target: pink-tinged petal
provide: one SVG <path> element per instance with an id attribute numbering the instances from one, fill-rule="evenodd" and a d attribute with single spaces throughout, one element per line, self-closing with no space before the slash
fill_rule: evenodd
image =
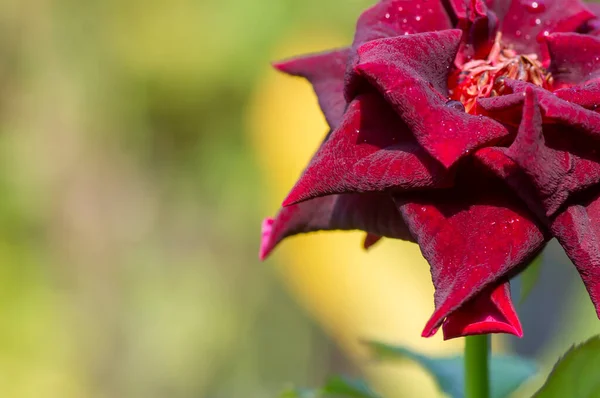
<path id="1" fill-rule="evenodd" d="M 435 158 L 448 168 L 464 155 L 481 146 L 494 145 L 509 135 L 507 129 L 499 123 L 484 117 L 470 115 L 453 106 L 446 106 L 448 99 L 447 78 L 462 35 L 459 30 L 445 30 L 447 31 L 424 33 L 372 41 L 358 48 L 359 62 L 355 69 L 381 92 L 408 126 L 419 143 Z"/>
<path id="2" fill-rule="evenodd" d="M 290 75 L 299 76 L 303 77 L 310 81 L 317 95 L 320 106 L 330 127 L 333 129 L 337 127 L 341 120 L 347 104 L 343 96 L 345 71 L 350 52 L 350 49 L 346 48 L 322 53 L 304 56 L 280 62 L 274 64 L 275 68 Z"/>
<path id="3" fill-rule="evenodd" d="M 262 237 L 259 255 L 260 259 L 265 259 L 275 247 L 284 238 L 298 234 L 324 230 L 363 230 L 375 235 L 404 240 L 412 240 L 403 220 L 389 195 L 380 193 L 372 194 L 357 194 L 333 195 L 314 199 L 280 209 L 279 213 L 274 219 L 268 218 L 263 223 Z"/>
<path id="4" fill-rule="evenodd" d="M 558 86 L 582 83 L 600 76 L 600 38 L 587 35 L 572 33 L 557 33 L 549 36 L 547 40 L 549 53 L 551 61 L 550 70 L 555 81 Z"/>
<path id="5" fill-rule="evenodd" d="M 284 202 L 285 206 L 316 197 L 332 194 L 393 190 L 411 190 L 419 188 L 439 187 L 449 184 L 449 172 L 426 152 L 414 139 L 407 127 L 378 93 L 370 93 L 359 96 L 349 105 L 341 124 L 322 145 Z"/>
<path id="6" fill-rule="evenodd" d="M 583 204 L 569 206 L 564 212 L 557 216 L 552 225 L 552 231 L 577 269 L 591 298 L 600 319 L 600 195 Z"/>
<path id="7" fill-rule="evenodd" d="M 522 337 L 523 333 L 519 319 L 511 299 L 509 282 L 505 282 L 495 287 L 489 287 L 474 297 L 447 317 L 442 327 L 444 336 L 444 340 L 470 335 L 474 335 L 494 333 L 507 333 Z"/>
<path id="8" fill-rule="evenodd" d="M 572 32 L 595 16 L 579 0 L 512 0 L 508 10 L 502 19 L 501 30 L 503 34 L 502 39 L 512 46 L 519 53 L 535 53 L 541 55 L 539 42 L 543 41 L 548 34 L 556 32 Z"/>
<path id="9" fill-rule="evenodd" d="M 363 248 L 366 250 L 370 249 L 372 246 L 379 242 L 382 238 L 383 237 L 374 234 L 368 233 L 367 233 L 364 239 L 363 244 Z"/>
<path id="10" fill-rule="evenodd" d="M 425 326 L 423 336 L 432 336 L 446 319 L 478 294 L 490 286 L 494 286 L 503 278 L 516 271 L 541 250 L 546 240 L 545 233 L 520 201 L 512 195 L 510 191 L 492 177 L 470 174 L 454 188 L 429 196 L 422 194 L 396 201 L 412 235 L 417 241 L 424 256 L 430 264 L 432 277 L 435 288 L 435 312 Z"/>

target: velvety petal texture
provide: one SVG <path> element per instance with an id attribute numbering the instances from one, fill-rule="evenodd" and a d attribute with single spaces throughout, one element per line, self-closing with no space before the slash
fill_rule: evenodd
<path id="1" fill-rule="evenodd" d="M 312 84 L 319 101 L 320 106 L 330 127 L 335 128 L 340 122 L 343 116 L 346 106 L 346 102 L 343 95 L 344 85 L 344 76 L 348 59 L 350 52 L 349 48 L 337 50 L 318 54 L 295 58 L 287 61 L 275 63 L 274 66 L 279 70 L 288 74 L 306 78 Z"/>
<path id="2" fill-rule="evenodd" d="M 284 202 L 284 206 L 327 194 L 354 192 L 365 192 L 393 190 L 406 190 L 438 186 L 447 183 L 449 173 L 418 144 L 411 134 L 409 129 L 383 99 L 375 93 L 360 95 L 350 104 L 343 121 L 322 145 L 296 185 Z"/>
<path id="3" fill-rule="evenodd" d="M 448 30 L 440 32 L 432 32 L 372 41 L 358 48 L 359 62 L 355 69 L 370 81 L 394 108 L 408 126 L 419 143 L 435 158 L 448 168 L 461 157 L 479 146 L 495 144 L 508 135 L 507 129 L 493 120 L 467 114 L 462 110 L 448 105 L 448 90 L 447 85 L 448 75 L 458 48 L 462 32 L 458 30 Z"/>
<path id="4" fill-rule="evenodd" d="M 275 218 L 268 218 L 263 221 L 260 253 L 260 258 L 264 259 L 282 239 L 292 235 L 317 231 L 344 230 L 361 230 L 369 232 L 377 236 L 408 240 L 413 240 L 404 222 L 389 195 L 380 193 L 358 195 L 354 194 L 334 195 L 314 199 L 282 208 Z"/>
<path id="5" fill-rule="evenodd" d="M 483 288 L 494 284 L 511 272 L 523 265 L 542 248 L 546 240 L 543 230 L 536 224 L 535 219 L 527 210 L 505 187 L 486 176 L 470 176 L 455 187 L 437 195 L 421 195 L 408 199 L 396 198 L 401 213 L 430 265 L 435 291 L 435 311 L 423 331 L 424 336 L 432 336 L 451 313 L 481 292 Z"/>
<path id="6" fill-rule="evenodd" d="M 415 241 L 429 263 L 435 291 L 435 309 L 422 333 L 431 337 L 441 326 L 445 339 L 474 334 L 497 333 L 524 334 L 510 295 L 509 282 L 555 237 L 576 266 L 600 317 L 600 94 L 600 6 L 573 0 L 380 0 L 359 17 L 353 42 L 348 48 L 289 60 L 275 65 L 281 71 L 306 78 L 312 84 L 331 130 L 291 191 L 277 216 L 264 221 L 260 257 L 265 258 L 282 239 L 296 234 L 321 230 L 365 230 L 364 248 L 370 248 L 383 237 Z"/>

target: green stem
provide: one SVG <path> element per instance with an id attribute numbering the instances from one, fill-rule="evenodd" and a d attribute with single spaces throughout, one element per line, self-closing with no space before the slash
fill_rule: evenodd
<path id="1" fill-rule="evenodd" d="M 489 374 L 488 370 L 489 360 L 489 335 L 478 335 L 476 336 L 467 336 L 465 339 L 465 380 L 466 398 L 489 398 Z"/>

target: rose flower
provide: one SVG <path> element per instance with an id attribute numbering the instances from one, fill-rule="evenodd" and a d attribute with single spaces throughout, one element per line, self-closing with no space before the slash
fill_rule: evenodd
<path id="1" fill-rule="evenodd" d="M 600 101 L 600 35 L 600 23 L 593 11 L 600 10 L 575 0 L 499 1 L 382 0 L 359 17 L 352 47 L 302 57 L 275 64 L 278 70 L 310 80 L 331 130 L 274 217 L 264 220 L 260 258 L 265 258 L 282 239 L 295 234 L 321 230 L 366 230 L 365 248 L 383 237 L 415 241 L 430 265 L 435 291 L 435 309 L 422 334 L 431 337 L 441 325 L 445 339 L 474 334 L 501 332 L 522 336 L 522 328 L 510 297 L 509 280 L 524 268 L 555 236 L 577 268 L 595 306 L 600 315 L 600 116 L 596 109 Z"/>

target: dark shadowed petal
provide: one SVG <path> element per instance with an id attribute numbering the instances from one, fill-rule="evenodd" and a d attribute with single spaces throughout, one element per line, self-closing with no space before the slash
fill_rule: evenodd
<path id="1" fill-rule="evenodd" d="M 546 146 L 542 130 L 542 116 L 536 96 L 532 89 L 527 88 L 523 108 L 522 119 L 516 139 L 507 151 L 507 155 L 520 166 L 530 178 L 536 187 L 549 217 L 565 202 L 569 194 L 568 174 L 572 170 L 573 160 L 569 154 L 563 151 L 551 149 Z"/>
<path id="2" fill-rule="evenodd" d="M 284 202 L 284 206 L 320 196 L 339 193 L 379 191 L 394 189 L 408 190 L 448 185 L 448 171 L 425 151 L 415 140 L 406 126 L 378 93 L 370 93 L 359 96 L 349 105 L 341 124 L 322 145 Z"/>
<path id="3" fill-rule="evenodd" d="M 548 34 L 556 32 L 567 32 L 574 31 L 588 20 L 595 16 L 578 0 L 513 0 L 501 23 L 502 39 L 512 46 L 519 53 L 535 53 L 541 55 L 539 42 L 543 40 Z"/>
<path id="4" fill-rule="evenodd" d="M 549 221 L 546 215 L 546 211 L 541 202 L 538 194 L 528 175 L 519 167 L 519 165 L 506 155 L 507 148 L 497 147 L 489 147 L 478 150 L 473 157 L 476 163 L 497 176 L 520 197 L 532 213 L 536 215 L 538 222 L 542 225 L 549 225 Z"/>
<path id="5" fill-rule="evenodd" d="M 600 32 L 600 4 L 593 2 L 586 2 L 585 5 L 596 17 L 588 20 L 581 30 L 585 33 L 592 35 L 598 35 Z"/>
<path id="6" fill-rule="evenodd" d="M 549 68 L 557 85 L 569 85 L 582 83 L 599 77 L 600 73 L 600 38 L 587 35 L 572 33 L 557 33 L 549 36 L 547 42 L 551 63 Z"/>
<path id="7" fill-rule="evenodd" d="M 417 241 L 424 256 L 430 264 L 432 277 L 435 288 L 435 311 L 423 331 L 423 336 L 432 336 L 447 318 L 483 290 L 496 284 L 500 279 L 517 270 L 542 249 L 545 241 L 544 233 L 522 202 L 515 198 L 509 190 L 492 177 L 469 175 L 454 188 L 430 196 L 420 195 L 398 201 L 399 208 L 411 233 Z"/>
<path id="8" fill-rule="evenodd" d="M 363 243 L 363 248 L 367 250 L 378 242 L 382 239 L 382 237 L 374 234 L 368 233 L 365 236 Z"/>
<path id="9" fill-rule="evenodd" d="M 493 286 L 487 288 L 470 300 L 447 317 L 442 327 L 445 340 L 462 336 L 494 333 L 507 333 L 522 337 L 523 334 L 520 322 L 511 299 L 509 282 L 505 282 L 495 287 Z"/>
<path id="10" fill-rule="evenodd" d="M 278 215 L 274 218 L 268 218 L 264 220 L 262 230 L 262 237 L 259 255 L 261 259 L 266 258 L 279 242 L 285 238 L 297 234 L 323 230 L 363 230 L 378 236 L 407 240 L 412 239 L 397 209 L 389 195 L 380 193 L 358 194 L 334 195 L 314 199 L 280 209 Z"/>
<path id="11" fill-rule="evenodd" d="M 593 199 L 579 205 L 570 206 L 554 220 L 552 227 L 552 232 L 557 238 L 578 270 L 594 305 L 597 313 L 600 318 L 600 196 L 596 195 Z"/>
<path id="12" fill-rule="evenodd" d="M 350 51 L 348 48 L 318 54 L 308 55 L 273 64 L 277 69 L 291 75 L 303 77 L 310 81 L 318 97 L 319 103 L 329 125 L 332 129 L 336 128 L 341 120 L 346 106 L 346 102 L 343 95 L 345 70 Z"/>
<path id="13" fill-rule="evenodd" d="M 367 78 L 385 97 L 408 126 L 419 143 L 435 158 L 448 167 L 470 151 L 484 145 L 492 145 L 508 136 L 508 132 L 504 126 L 488 118 L 470 115 L 453 106 L 446 106 L 448 100 L 447 77 L 461 39 L 461 30 L 447 30 L 378 40 L 367 43 L 359 48 L 359 63 L 356 68 L 357 72 Z"/>
<path id="14" fill-rule="evenodd" d="M 510 124 L 516 119 L 517 110 L 521 117 L 517 137 L 508 150 L 500 148 L 493 150 L 484 149 L 476 154 L 476 158 L 491 169 L 494 173 L 503 179 L 527 204 L 530 209 L 542 220 L 554 214 L 572 194 L 582 191 L 600 182 L 600 158 L 596 152 L 598 143 L 576 128 L 565 123 L 547 117 L 543 120 L 538 96 L 545 97 L 546 110 L 555 107 L 577 108 L 577 114 L 581 111 L 590 112 L 561 100 L 545 91 L 526 84 L 523 92 L 479 101 L 479 106 L 486 111 L 486 115 L 502 120 L 510 119 Z M 552 116 L 555 112 L 546 112 L 546 116 Z M 531 184 L 535 187 L 535 194 L 532 193 Z M 540 207 L 542 207 L 544 216 L 541 216 Z M 507 155 L 513 162 L 505 160 Z M 528 178 L 523 178 L 524 173 Z"/>
<path id="15" fill-rule="evenodd" d="M 458 18 L 458 23 L 457 27 L 463 31 L 463 35 L 459 52 L 455 60 L 456 66 L 460 68 L 464 63 L 474 59 L 483 59 L 487 57 L 494 43 L 498 29 L 498 19 L 495 13 L 489 10 L 485 1 L 481 0 L 451 0 L 450 4 Z"/>

